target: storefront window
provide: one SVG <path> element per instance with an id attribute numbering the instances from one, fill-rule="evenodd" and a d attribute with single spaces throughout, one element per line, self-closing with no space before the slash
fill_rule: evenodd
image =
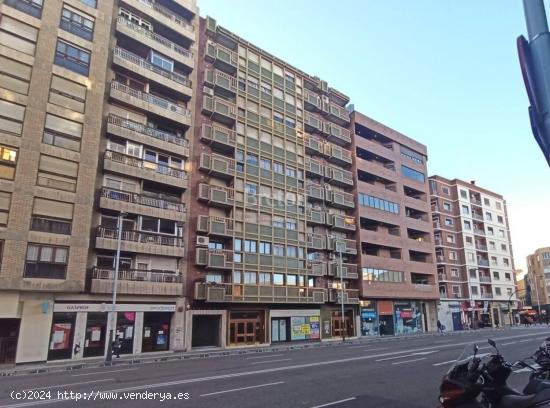
<path id="1" fill-rule="evenodd" d="M 172 313 L 152 312 L 144 312 L 144 319 L 143 335 L 142 346 L 142 352 L 165 351 L 169 349 L 170 325 Z"/>
<path id="2" fill-rule="evenodd" d="M 107 335 L 107 325 L 108 313 L 88 313 L 87 316 L 84 349 L 83 357 L 95 357 L 104 355 L 105 346 L 105 342 Z"/>
<path id="3" fill-rule="evenodd" d="M 76 313 L 54 313 L 53 316 L 48 355 L 48 360 L 63 359 L 69 359 L 72 355 L 72 346 L 74 334 L 74 329 L 76 317 Z"/>
<path id="4" fill-rule="evenodd" d="M 395 302 L 394 306 L 395 324 L 395 330 L 396 334 L 409 333 L 413 333 L 422 331 L 422 315 L 419 303 L 415 301 L 405 302 Z"/>
<path id="5" fill-rule="evenodd" d="M 378 320 L 378 316 L 376 308 L 376 301 L 361 301 L 361 336 L 377 336 L 379 333 Z"/>
<path id="6" fill-rule="evenodd" d="M 135 322 L 135 312 L 119 312 L 117 315 L 117 337 L 121 340 L 121 345 L 120 354 L 129 354 L 133 353 L 134 328 Z"/>

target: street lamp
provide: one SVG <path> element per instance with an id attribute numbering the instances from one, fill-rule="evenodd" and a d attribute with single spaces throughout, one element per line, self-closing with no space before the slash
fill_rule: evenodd
<path id="1" fill-rule="evenodd" d="M 122 234 L 123 220 L 124 216 L 128 214 L 124 212 L 120 212 L 117 219 L 117 248 L 115 260 L 115 267 L 113 283 L 112 298 L 111 324 L 108 338 L 107 351 L 105 361 L 110 364 L 112 361 L 112 347 L 115 340 L 116 332 L 115 328 L 116 322 L 116 307 L 117 295 L 118 279 L 120 256 Z"/>

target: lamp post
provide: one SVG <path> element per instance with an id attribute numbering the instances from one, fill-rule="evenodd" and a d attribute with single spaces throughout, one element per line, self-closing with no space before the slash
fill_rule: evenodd
<path id="1" fill-rule="evenodd" d="M 126 213 L 120 211 L 117 221 L 117 248 L 115 260 L 115 266 L 113 283 L 112 298 L 111 325 L 108 338 L 106 359 L 105 360 L 109 365 L 112 361 L 112 347 L 115 340 L 116 332 L 115 328 L 116 322 L 116 305 L 117 297 L 118 277 L 120 258 L 121 243 L 122 235 L 123 219 Z"/>

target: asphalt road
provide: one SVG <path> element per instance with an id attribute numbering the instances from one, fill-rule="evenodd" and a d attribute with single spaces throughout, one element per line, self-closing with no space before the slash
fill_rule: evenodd
<path id="1" fill-rule="evenodd" d="M 489 332 L 480 332 L 460 335 L 405 339 L 365 344 L 342 344 L 328 347 L 258 353 L 199 360 L 192 360 L 84 369 L 72 372 L 50 373 L 0 378 L 0 408 L 37 406 L 72 407 L 135 407 L 258 408 L 301 407 L 310 408 L 333 407 L 337 408 L 368 407 L 433 407 L 437 405 L 438 388 L 441 378 L 466 347 L 471 348 L 474 341 L 479 345 L 482 353 L 491 352 L 486 342 Z M 529 356 L 550 333 L 547 327 L 505 330 L 489 333 L 500 345 L 501 352 L 507 360 L 512 361 Z M 511 384 L 519 388 L 526 383 L 527 373 L 512 374 Z"/>

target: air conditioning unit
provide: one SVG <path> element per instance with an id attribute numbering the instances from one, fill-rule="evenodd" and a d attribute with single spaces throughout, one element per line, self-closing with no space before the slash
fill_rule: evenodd
<path id="1" fill-rule="evenodd" d="M 196 246 L 199 246 L 204 247 L 209 245 L 209 237 L 205 236 L 197 236 L 196 239 Z"/>

